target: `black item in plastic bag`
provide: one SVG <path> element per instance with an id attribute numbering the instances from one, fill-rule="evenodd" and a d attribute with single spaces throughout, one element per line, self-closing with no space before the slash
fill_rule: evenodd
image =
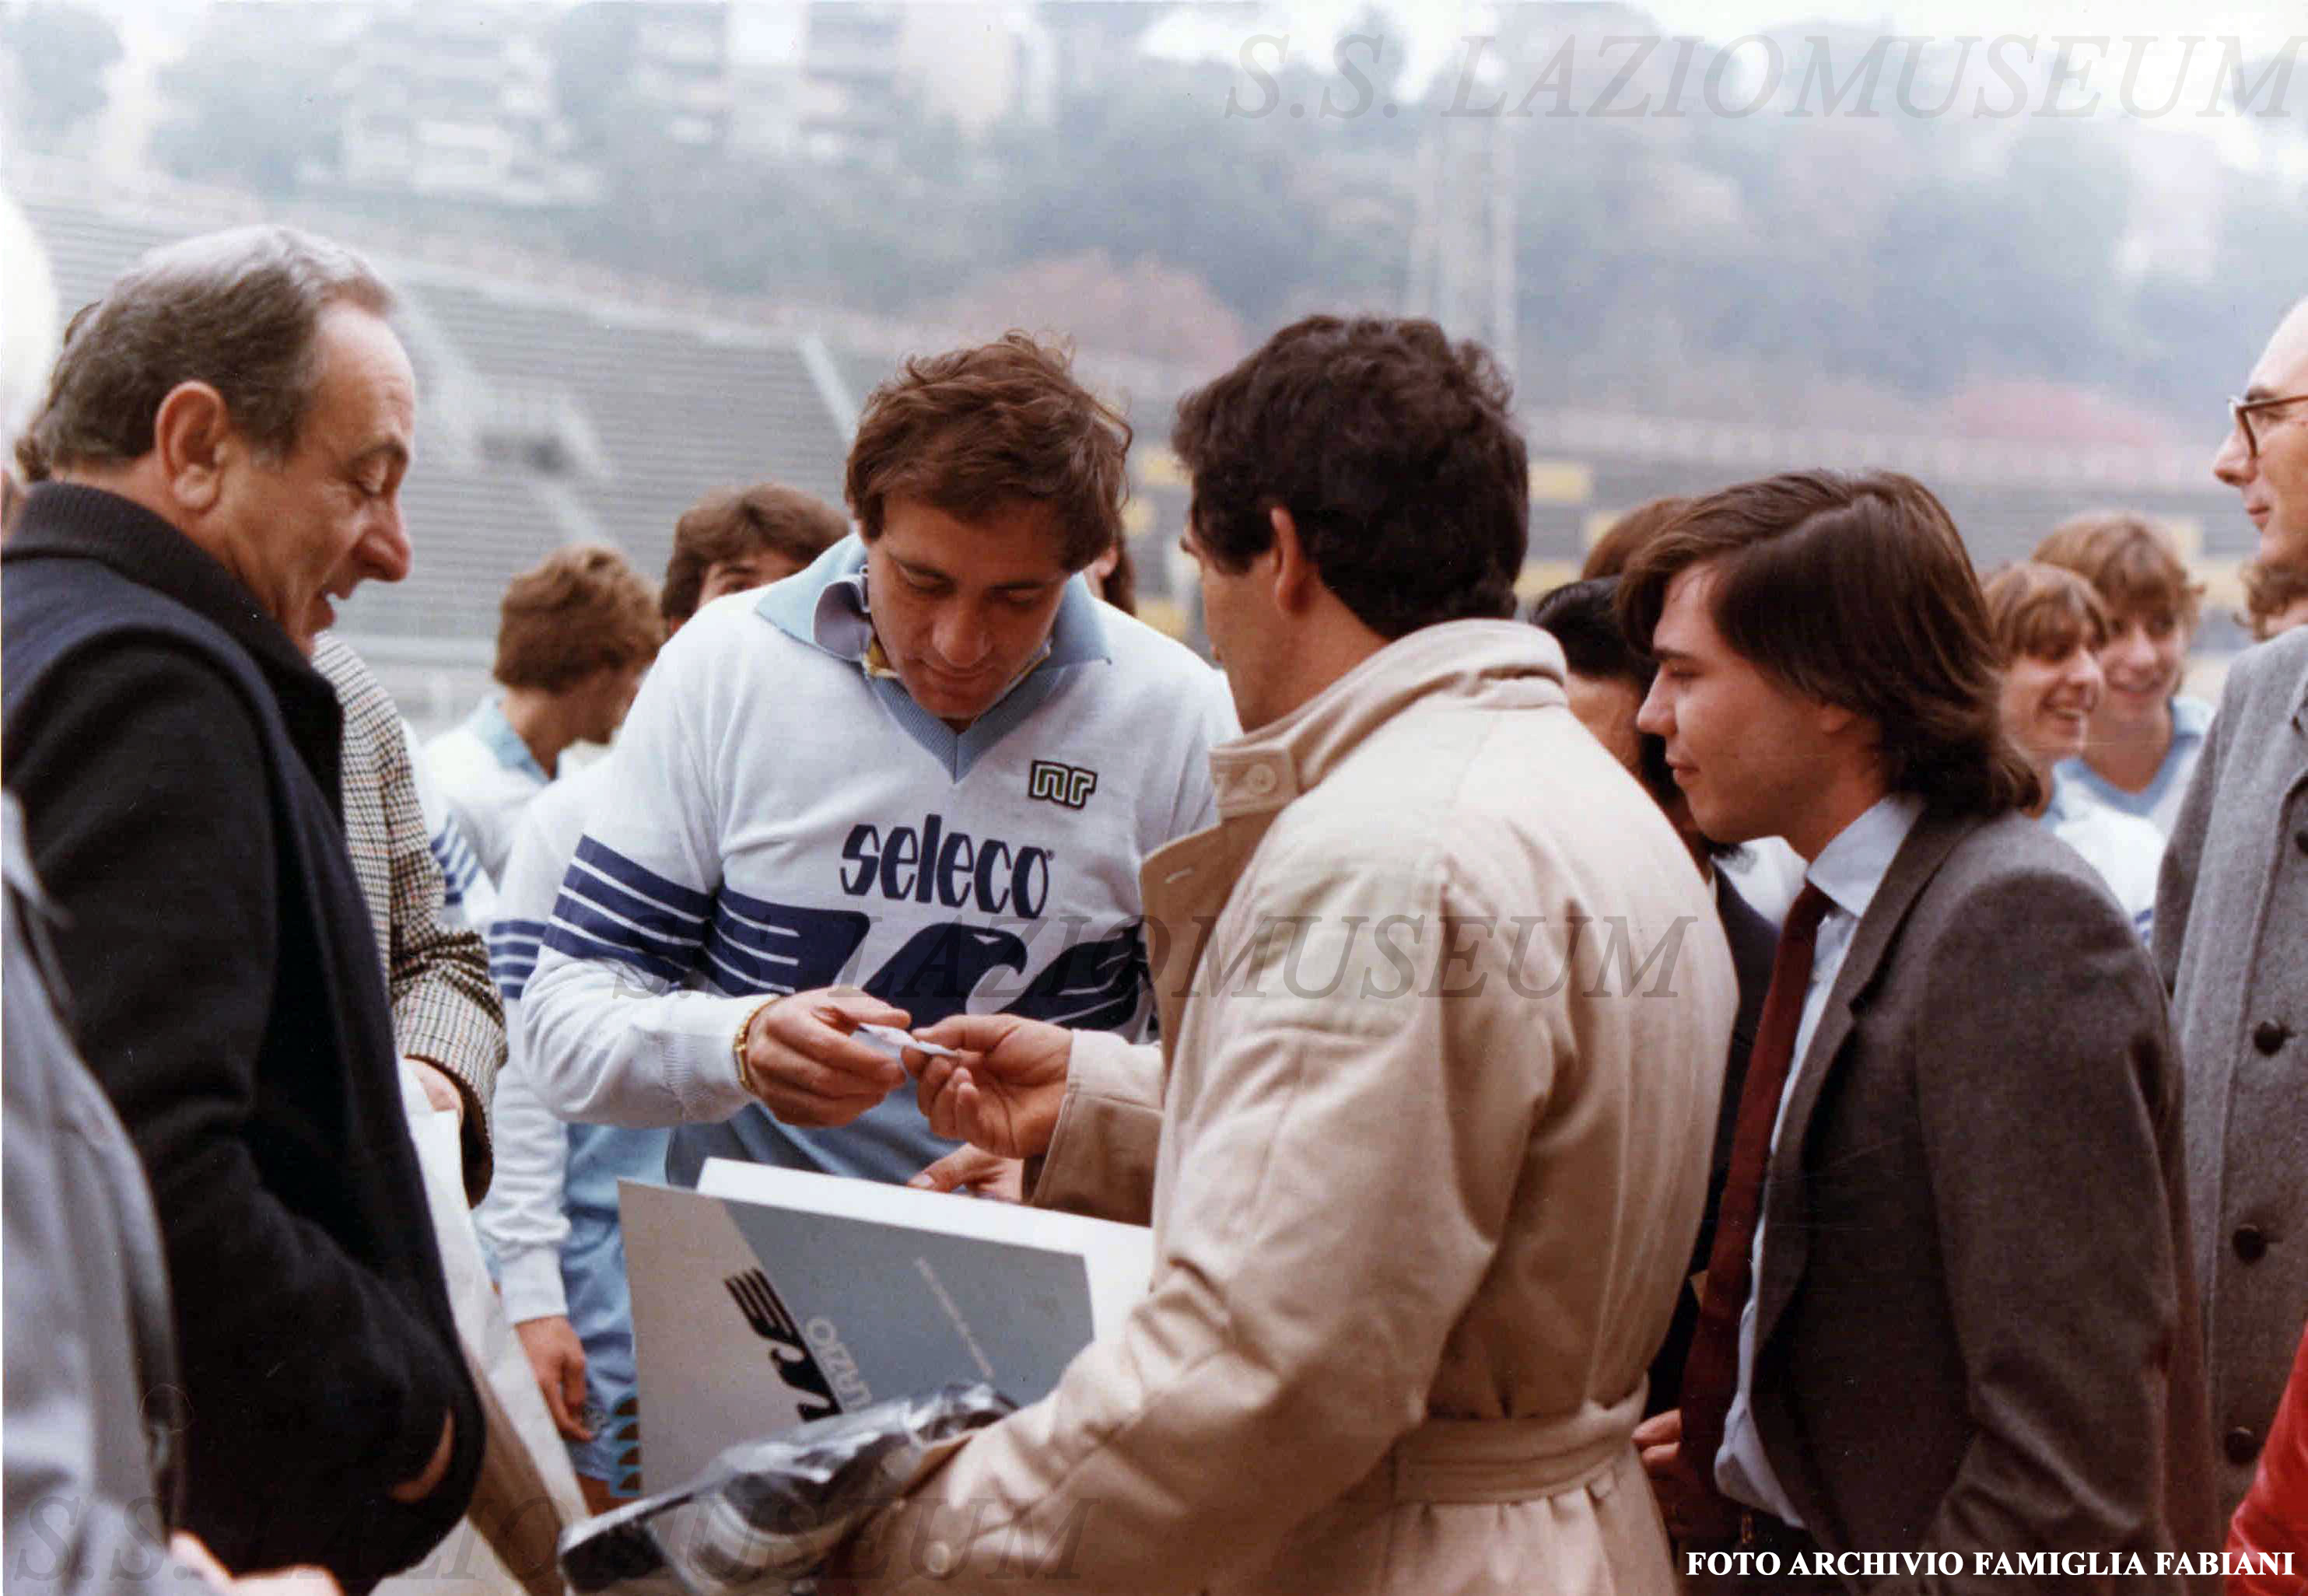
<path id="1" fill-rule="evenodd" d="M 577 1596 L 780 1596 L 821 1570 L 828 1556 L 874 1513 L 895 1500 L 943 1446 L 1012 1412 L 1016 1405 L 986 1384 L 949 1386 L 925 1395 L 895 1399 L 801 1425 L 771 1437 L 728 1447 L 701 1478 L 676 1490 L 652 1495 L 571 1527 L 561 1538 L 558 1560 Z"/>

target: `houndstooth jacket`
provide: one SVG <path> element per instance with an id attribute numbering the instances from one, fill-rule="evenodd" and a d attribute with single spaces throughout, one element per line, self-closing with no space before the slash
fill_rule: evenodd
<path id="1" fill-rule="evenodd" d="M 463 1125 L 464 1175 L 469 1201 L 478 1205 L 491 1181 L 492 1159 L 488 1117 L 497 1072 L 506 1052 L 503 1012 L 482 939 L 445 918 L 443 876 L 430 848 L 398 711 L 381 683 L 357 653 L 332 634 L 323 633 L 314 648 L 314 665 L 332 683 L 346 715 L 341 757 L 344 827 L 349 848 L 384 960 L 400 1053 L 435 1063 L 456 1081 L 467 1102 Z"/>

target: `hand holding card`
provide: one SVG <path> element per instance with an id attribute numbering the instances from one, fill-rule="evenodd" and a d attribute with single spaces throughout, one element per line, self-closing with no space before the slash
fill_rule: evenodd
<path id="1" fill-rule="evenodd" d="M 1065 1028 L 1007 1014 L 953 1016 L 923 1029 L 941 1042 L 940 1053 L 916 1068 L 917 1102 L 936 1134 L 969 1143 L 1004 1159 L 1036 1157 L 1046 1151 L 1064 1095 L 1073 1034 Z"/>
<path id="2" fill-rule="evenodd" d="M 853 1034 L 857 1039 L 902 1063 L 905 1052 L 909 1050 L 932 1058 L 958 1059 L 960 1055 L 952 1049 L 920 1040 L 906 1031 L 894 1026 L 868 1023 L 860 1025 Z"/>

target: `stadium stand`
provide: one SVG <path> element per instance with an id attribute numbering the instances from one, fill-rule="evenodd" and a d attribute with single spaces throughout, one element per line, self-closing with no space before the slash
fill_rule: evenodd
<path id="1" fill-rule="evenodd" d="M 594 270 L 522 258 L 478 266 L 455 241 L 390 238 L 313 219 L 369 253 L 403 293 L 401 325 L 423 391 L 419 458 L 403 492 L 418 561 L 408 582 L 365 588 L 347 608 L 343 629 L 422 729 L 448 724 L 485 691 L 500 593 L 510 577 L 564 541 L 609 541 L 646 571 L 662 567 L 676 516 L 707 487 L 773 476 L 837 502 L 855 408 L 907 352 L 937 349 L 991 330 L 911 328 L 844 313 L 695 298 L 693 308 L 659 284 L 616 287 Z M 2241 600 L 2235 572 L 2251 541 L 2250 528 L 2207 468 L 2212 440 L 2198 450 L 2063 450 L 1991 441 L 1890 437 L 1532 408 L 1524 412 L 1532 458 L 1532 542 L 1521 588 L 1531 595 L 1571 576 L 1588 545 L 1619 511 L 1664 493 L 1687 493 L 1788 467 L 1883 465 L 1916 473 L 1947 499 L 1982 571 L 2026 553 L 2045 529 L 2079 510 L 2117 504 L 2162 519 L 2211 589 L 2200 649 L 2216 656 L 2243 645 L 2225 610 Z M 9 184 L 47 253 L 66 317 L 148 248 L 249 216 L 249 202 L 192 191 L 180 207 L 157 189 L 125 197 L 52 170 L 11 167 Z M 1166 446 L 1175 396 L 1211 373 L 1173 372 L 1141 361 L 1082 351 L 1084 375 L 1123 401 L 1138 433 L 1129 523 L 1147 618 L 1199 641 L 1191 579 L 1172 551 L 1186 515 L 1186 487 Z"/>

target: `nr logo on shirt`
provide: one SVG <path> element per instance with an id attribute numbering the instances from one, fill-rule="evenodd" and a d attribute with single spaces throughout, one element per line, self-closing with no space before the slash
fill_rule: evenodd
<path id="1" fill-rule="evenodd" d="M 1096 789 L 1098 777 L 1094 770 L 1045 759 L 1033 759 L 1029 771 L 1029 798 L 1052 802 L 1072 810 L 1081 810 Z"/>

